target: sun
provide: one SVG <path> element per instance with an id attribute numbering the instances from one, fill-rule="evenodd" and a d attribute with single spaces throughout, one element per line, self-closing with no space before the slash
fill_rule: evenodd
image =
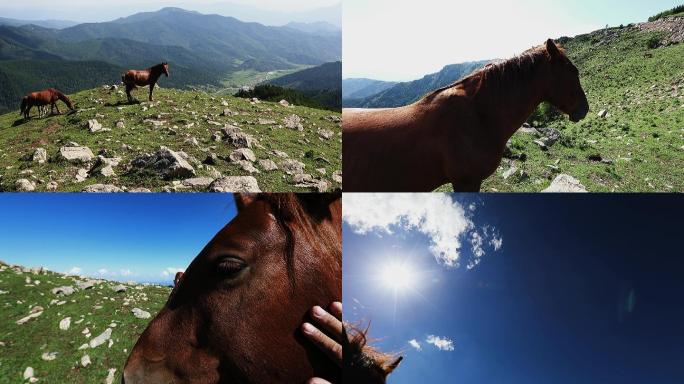
<path id="1" fill-rule="evenodd" d="M 393 261 L 384 266 L 381 270 L 380 277 L 381 282 L 384 287 L 396 292 L 410 290 L 414 289 L 416 282 L 416 271 L 411 264 L 404 261 L 400 262 Z"/>

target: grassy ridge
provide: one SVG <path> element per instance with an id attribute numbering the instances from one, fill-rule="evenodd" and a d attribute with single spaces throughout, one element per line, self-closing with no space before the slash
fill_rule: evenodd
<path id="1" fill-rule="evenodd" d="M 341 170 L 341 130 L 339 113 L 297 106 L 287 107 L 268 102 L 253 103 L 249 100 L 227 96 L 219 99 L 202 92 L 159 89 L 155 91 L 155 102 L 130 105 L 125 103 L 125 94 L 99 88 L 70 95 L 79 109 L 79 113 L 24 121 L 19 119 L 18 111 L 0 116 L 0 190 L 13 191 L 17 180 L 28 179 L 36 183 L 36 191 L 45 191 L 49 182 L 54 181 L 59 184 L 58 191 L 80 191 L 91 184 L 112 184 L 129 189 L 143 187 L 155 191 L 174 189 L 181 180 L 164 180 L 158 176 L 127 171 L 127 165 L 141 154 L 157 151 L 161 145 L 176 151 L 183 151 L 199 177 L 246 176 L 251 175 L 239 165 L 226 159 L 236 149 L 227 143 L 214 141 L 211 137 L 221 130 L 225 124 L 232 124 L 259 141 L 252 149 L 259 160 L 271 159 L 278 165 L 282 160 L 274 151 L 285 152 L 290 158 L 306 164 L 305 173 L 328 181 L 331 189 L 340 188 L 340 183 L 334 182 L 333 174 Z M 70 142 L 89 147 L 96 156 L 101 151 L 108 157 L 121 157 L 122 161 L 114 170 L 117 177 L 93 176 L 82 182 L 75 180 L 79 167 L 88 171 L 88 166 L 76 166 L 57 161 L 57 154 L 60 148 Z M 311 189 L 296 187 L 292 175 L 287 175 L 282 169 L 266 171 L 254 163 L 261 173 L 253 174 L 263 191 L 306 191 Z M 304 131 L 298 131 L 284 127 L 284 120 L 293 115 L 300 116 Z M 83 126 L 92 118 L 112 131 L 91 133 Z M 49 159 L 44 165 L 29 160 L 37 148 L 45 148 Z M 215 154 L 219 158 L 213 166 L 202 164 L 209 154 Z M 140 89 L 134 95 L 145 101 L 147 89 Z M 333 138 L 322 139 L 320 131 L 332 132 Z M 224 109 L 233 111 L 232 116 L 222 116 Z M 125 128 L 116 128 L 117 121 L 123 121 Z"/>
<path id="2" fill-rule="evenodd" d="M 85 279 L 46 271 L 38 274 L 27 269 L 0 264 L 0 305 L 3 315 L 0 324 L 0 383 L 19 383 L 26 368 L 32 366 L 40 383 L 103 383 L 111 368 L 117 369 L 114 383 L 118 383 L 127 355 L 150 320 L 136 318 L 130 310 L 137 308 L 150 312 L 153 317 L 163 306 L 170 293 L 170 287 L 125 284 L 127 288 L 126 292 L 117 293 L 111 288 L 119 283 L 98 280 L 94 287 L 77 291 L 69 296 L 57 296 L 50 291 L 56 287 L 67 286 L 75 287 L 75 282 Z M 112 329 L 112 346 L 107 342 L 97 347 L 78 350 L 82 345 L 104 332 L 108 328 Z M 42 315 L 23 324 L 15 322 L 26 316 L 36 305 L 43 308 Z M 61 330 L 58 323 L 66 317 L 71 317 L 71 324 L 68 330 Z M 89 355 L 92 364 L 84 368 L 80 362 L 85 353 Z M 43 361 L 42 354 L 56 352 L 55 360 Z M 82 333 L 87 327 L 90 337 Z"/>
<path id="3" fill-rule="evenodd" d="M 569 39 L 561 39 L 568 55 L 579 69 L 583 86 L 587 94 L 591 110 L 586 119 L 575 124 L 564 117 L 550 121 L 547 126 L 558 129 L 563 137 L 546 151 L 533 142 L 539 136 L 519 132 L 511 138 L 510 147 L 514 154 L 525 154 L 526 161 L 504 159 L 498 171 L 483 183 L 483 191 L 533 192 L 546 188 L 558 173 L 567 173 L 579 179 L 589 192 L 684 192 L 684 72 L 684 44 L 673 44 L 653 49 L 653 41 L 663 39 L 661 32 L 643 31 L 637 26 L 599 31 Z M 502 174 L 513 166 L 525 173 L 504 180 Z M 607 110 L 607 117 L 596 116 L 600 110 Z M 439 190 L 451 189 L 447 185 Z M 680 18 L 678 23 L 684 23 L 684 18 Z"/>

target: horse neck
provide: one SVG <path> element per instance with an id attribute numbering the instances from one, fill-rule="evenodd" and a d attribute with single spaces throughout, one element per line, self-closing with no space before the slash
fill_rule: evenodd
<path id="1" fill-rule="evenodd" d="M 148 70 L 150 75 L 150 80 L 151 80 L 156 82 L 161 76 L 163 71 L 162 70 L 160 67 L 153 67 Z"/>
<path id="2" fill-rule="evenodd" d="M 478 111 L 490 128 L 494 129 L 504 143 L 517 131 L 542 101 L 545 93 L 544 88 L 545 84 L 541 64 L 536 64 L 536 68 L 525 75 L 509 77 L 507 79 L 483 80 L 479 89 L 474 98 Z"/>

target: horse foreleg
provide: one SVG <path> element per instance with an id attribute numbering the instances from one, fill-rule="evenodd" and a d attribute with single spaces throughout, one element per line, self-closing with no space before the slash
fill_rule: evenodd
<path id="1" fill-rule="evenodd" d="M 149 93 L 149 101 L 152 102 L 153 100 L 153 92 L 155 85 L 155 83 L 151 83 L 149 87 L 150 88 Z"/>
<path id="2" fill-rule="evenodd" d="M 128 84 L 126 84 L 126 90 L 127 98 L 129 103 L 133 103 L 133 96 L 132 98 L 131 92 L 133 88 Z"/>
<path id="3" fill-rule="evenodd" d="M 56 108 L 58 116 L 59 115 L 61 115 L 61 112 L 60 111 L 57 103 L 53 103 L 54 107 Z"/>

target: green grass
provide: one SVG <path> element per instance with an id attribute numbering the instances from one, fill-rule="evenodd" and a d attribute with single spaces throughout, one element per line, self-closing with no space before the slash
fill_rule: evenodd
<path id="1" fill-rule="evenodd" d="M 530 134 L 516 133 L 511 140 L 511 148 L 514 154 L 526 153 L 526 161 L 504 159 L 497 172 L 483 183 L 483 191 L 519 192 L 537 192 L 547 187 L 558 173 L 566 173 L 578 178 L 589 192 L 684 192 L 684 59 L 684 43 L 650 50 L 649 43 L 658 34 L 642 32 L 632 27 L 610 29 L 608 36 L 603 30 L 564 41 L 567 54 L 580 70 L 582 83 L 591 107 L 589 115 L 582 122 L 572 123 L 564 116 L 545 125 L 561 130 L 562 139 L 547 151 L 542 151 L 533 141 L 538 138 Z M 512 178 L 504 181 L 502 175 L 511 165 L 523 170 L 530 176 L 526 179 Z M 589 160 L 597 155 L 609 160 L 610 164 Z M 597 117 L 597 113 L 605 108 L 610 115 L 606 118 Z M 450 190 L 451 186 L 443 186 L 440 191 Z"/>
<path id="2" fill-rule="evenodd" d="M 135 307 L 148 311 L 154 316 L 163 306 L 170 293 L 170 287 L 125 284 L 129 289 L 123 293 L 115 293 L 111 287 L 120 283 L 101 281 L 91 289 L 79 290 L 68 296 L 57 296 L 51 293 L 52 288 L 63 286 L 75 286 L 74 282 L 81 279 L 50 272 L 39 274 L 21 271 L 20 267 L 9 267 L 0 263 L 0 306 L 2 310 L 2 320 L 0 324 L 0 341 L 5 345 L 0 347 L 0 383 L 20 383 L 25 369 L 30 366 L 41 383 L 103 383 L 109 368 L 117 368 L 114 382 L 118 383 L 127 356 L 150 320 L 136 318 L 130 311 Z M 80 346 L 105 331 L 112 323 L 116 324 L 112 332 L 113 345 L 109 347 L 108 342 L 95 348 L 79 350 Z M 16 321 L 26 316 L 34 305 L 44 307 L 43 315 L 19 326 Z M 71 317 L 71 326 L 67 331 L 59 329 L 59 322 L 66 317 Z M 87 353 L 93 363 L 85 368 L 80 365 L 80 358 Z M 40 357 L 47 352 L 57 352 L 56 359 L 46 362 Z M 82 332 L 87 327 L 92 336 L 88 339 Z M 60 306 L 54 300 L 66 302 Z"/>
<path id="3" fill-rule="evenodd" d="M 92 184 L 111 184 L 130 189 L 139 187 L 160 191 L 172 185 L 171 181 L 166 181 L 157 176 L 126 172 L 126 164 L 141 154 L 157 151 L 163 145 L 175 151 L 183 151 L 198 161 L 189 160 L 199 176 L 211 176 L 213 170 L 201 163 L 210 152 L 226 158 L 235 149 L 226 143 L 211 141 L 211 136 L 227 123 L 236 125 L 259 140 L 259 145 L 252 149 L 259 159 L 271 159 L 278 163 L 279 159 L 270 153 L 274 150 L 282 151 L 307 165 L 305 171 L 315 177 L 320 176 L 316 170 L 322 168 L 326 171 L 324 178 L 330 182 L 332 188 L 341 188 L 332 179 L 333 172 L 341 171 L 341 125 L 330 120 L 330 116 L 340 117 L 339 113 L 296 106 L 287 108 L 271 102 L 251 104 L 249 100 L 229 96 L 214 97 L 206 93 L 165 89 L 156 90 L 154 105 L 147 103 L 127 105 L 125 96 L 100 88 L 70 95 L 79 109 L 79 113 L 39 119 L 35 117 L 26 122 L 20 121 L 18 111 L 0 116 L 0 191 L 13 191 L 16 180 L 23 178 L 32 179 L 37 185 L 36 191 L 44 191 L 51 180 L 59 184 L 59 191 L 80 191 Z M 59 148 L 69 142 L 74 142 L 89 147 L 96 155 L 101 149 L 122 158 L 122 162 L 115 170 L 117 176 L 113 178 L 93 177 L 79 184 L 74 178 L 79 167 L 55 161 Z M 279 170 L 254 174 L 262 191 L 276 192 L 295 191 L 306 192 L 308 189 L 295 188 L 292 177 Z M 222 160 L 214 168 L 224 176 L 249 175 L 236 164 Z M 301 132 L 281 127 L 284 118 L 293 114 L 300 116 L 305 129 Z M 25 159 L 39 147 L 47 149 L 49 161 L 42 165 Z M 109 132 L 90 133 L 83 125 L 90 119 L 97 119 Z M 318 129 L 332 130 L 336 136 L 329 140 L 321 140 Z M 165 124 L 156 128 L 143 120 L 150 119 L 156 120 L 160 115 Z M 241 114 L 231 117 L 220 116 L 225 107 Z M 133 94 L 141 100 L 146 100 L 146 89 L 141 89 Z M 275 120 L 277 125 L 259 124 L 259 119 Z M 184 141 L 193 136 L 199 143 L 198 147 Z M 115 128 L 118 120 L 124 120 L 125 129 Z M 208 121 L 217 122 L 222 126 L 211 125 Z M 133 149 L 123 149 L 124 143 Z"/>

